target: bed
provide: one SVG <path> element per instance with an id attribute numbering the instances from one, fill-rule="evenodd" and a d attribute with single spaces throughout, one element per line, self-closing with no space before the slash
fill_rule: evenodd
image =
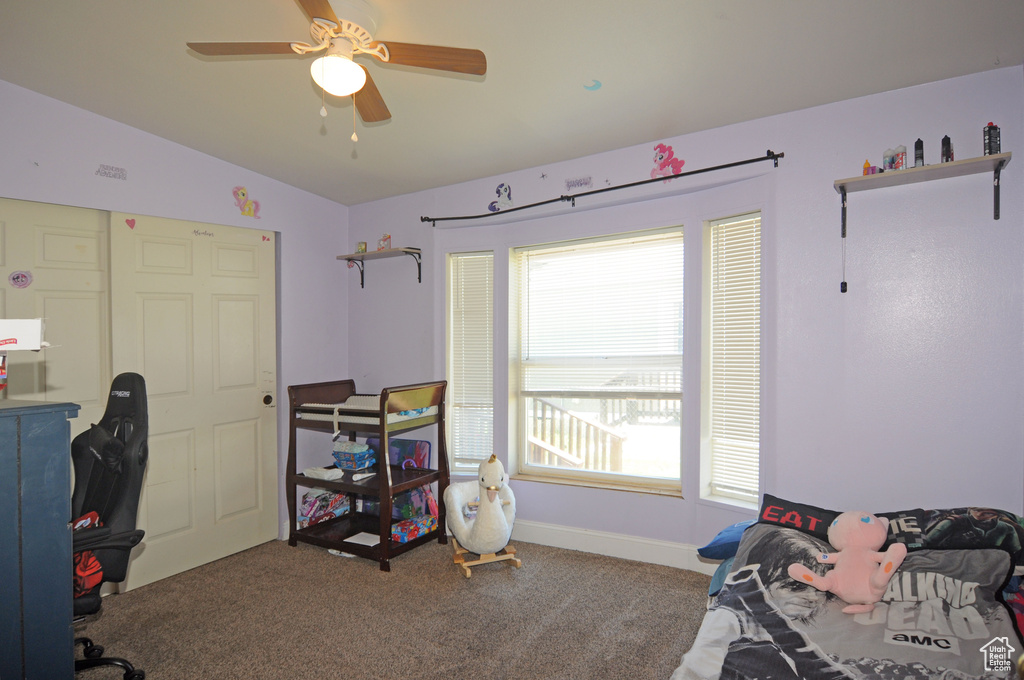
<path id="1" fill-rule="evenodd" d="M 827 527 L 839 512 L 792 502 L 766 494 L 757 519 L 728 527 L 698 553 L 723 560 L 712 580 L 707 612 L 693 644 L 672 676 L 673 680 L 698 678 L 759 679 L 877 678 L 887 680 L 987 678 L 1016 678 L 1016 661 L 1024 649 L 1018 630 L 1024 615 L 1020 587 L 1024 525 L 1015 514 L 990 508 L 917 509 L 873 513 L 890 519 L 889 542 L 903 542 L 908 548 L 907 558 L 893 576 L 883 600 L 869 614 L 843 614 L 844 603 L 832 594 L 822 593 L 789 577 L 787 565 L 798 562 L 817 569 L 830 568 L 816 563 L 816 554 L 833 551 L 827 542 Z"/>

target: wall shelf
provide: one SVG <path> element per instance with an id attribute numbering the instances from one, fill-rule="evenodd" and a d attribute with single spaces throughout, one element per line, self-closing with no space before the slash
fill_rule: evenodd
<path id="1" fill-rule="evenodd" d="M 987 172 L 993 172 L 993 219 L 998 220 L 1000 216 L 999 187 L 1001 170 L 1008 164 L 1013 154 L 1009 152 L 962 160 L 892 171 L 871 175 L 862 175 L 834 181 L 834 188 L 841 197 L 841 235 L 843 239 L 844 279 L 841 284 L 841 292 L 845 293 L 847 289 L 845 278 L 845 242 L 847 230 L 847 193 L 896 186 Z"/>
<path id="2" fill-rule="evenodd" d="M 1012 154 L 1008 152 L 999 154 L 910 168 L 871 175 L 864 175 L 834 181 L 835 191 L 841 194 L 843 189 L 848 193 L 878 188 L 908 184 L 986 172 L 998 172 L 1010 161 Z"/>
<path id="3" fill-rule="evenodd" d="M 355 253 L 337 256 L 337 260 L 345 260 L 356 265 L 360 273 L 360 287 L 364 288 L 364 268 L 366 260 L 390 258 L 405 255 L 409 255 L 415 260 L 417 268 L 417 278 L 418 282 L 422 283 L 422 275 L 421 250 L 418 248 L 407 248 L 393 248 L 361 253 Z"/>

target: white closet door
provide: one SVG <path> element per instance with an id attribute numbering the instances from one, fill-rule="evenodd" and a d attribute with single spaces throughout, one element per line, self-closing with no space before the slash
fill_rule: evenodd
<path id="1" fill-rule="evenodd" d="M 0 398 L 74 402 L 82 407 L 77 418 L 70 420 L 72 437 L 99 420 L 105 407 L 111 375 L 107 262 L 108 212 L 8 199 L 0 200 L 0 318 L 44 318 L 44 339 L 54 346 L 41 352 L 15 351 L 8 354 L 8 387 L 0 393 Z"/>
<path id="2" fill-rule="evenodd" d="M 110 215 L 113 372 L 136 371 L 146 378 L 149 403 L 150 457 L 140 510 L 140 525 L 147 533 L 129 572 L 127 588 L 140 586 L 278 537 L 276 390 L 275 234 L 271 232 L 116 213 Z"/>

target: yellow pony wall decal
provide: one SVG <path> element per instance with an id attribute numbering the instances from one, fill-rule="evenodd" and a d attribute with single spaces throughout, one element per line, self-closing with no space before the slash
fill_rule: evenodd
<path id="1" fill-rule="evenodd" d="M 260 205 L 258 201 L 253 200 L 248 197 L 248 193 L 246 188 L 242 186 L 237 186 L 232 191 L 235 201 L 235 205 L 241 210 L 241 215 L 252 217 L 256 219 L 260 218 L 259 213 Z"/>

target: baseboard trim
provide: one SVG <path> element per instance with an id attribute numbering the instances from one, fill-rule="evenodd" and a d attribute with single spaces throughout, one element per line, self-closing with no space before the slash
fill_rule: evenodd
<path id="1" fill-rule="evenodd" d="M 517 519 L 513 529 L 512 539 L 521 541 L 673 567 L 712 575 L 720 562 L 703 559 L 698 555 L 696 546 L 614 533 L 563 526 Z"/>

